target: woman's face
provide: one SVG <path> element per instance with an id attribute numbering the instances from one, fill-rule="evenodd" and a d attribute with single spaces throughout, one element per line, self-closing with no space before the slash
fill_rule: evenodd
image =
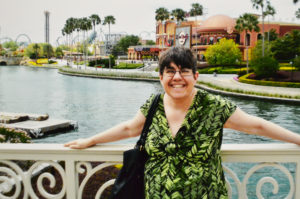
<path id="1" fill-rule="evenodd" d="M 197 71 L 194 75 L 191 69 L 185 69 L 187 68 L 182 69 L 172 62 L 168 68 L 167 66 L 164 70 L 163 75 L 160 75 L 160 81 L 163 87 L 165 92 L 171 97 L 175 99 L 181 99 L 187 97 L 191 95 L 197 80 L 198 76 L 198 72 Z M 181 73 L 178 72 L 181 71 Z"/>

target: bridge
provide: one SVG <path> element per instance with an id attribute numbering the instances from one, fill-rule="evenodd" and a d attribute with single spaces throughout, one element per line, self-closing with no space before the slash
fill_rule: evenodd
<path id="1" fill-rule="evenodd" d="M 8 57 L 4 56 L 0 56 L 0 65 L 19 65 L 22 59 L 22 57 L 14 57 L 6 56 Z"/>
<path id="2" fill-rule="evenodd" d="M 114 182 L 114 177 L 109 176 L 112 172 L 107 168 L 114 167 L 122 163 L 122 155 L 124 151 L 134 147 L 131 145 L 99 145 L 83 150 L 73 150 L 65 147 L 61 144 L 0 144 L 0 198 L 56 198 L 79 199 L 83 198 L 84 194 L 93 194 L 87 198 L 99 198 L 104 194 L 110 194 L 106 191 Z M 237 198 L 241 199 L 254 198 L 266 198 L 265 191 L 272 192 L 276 198 L 300 198 L 300 147 L 293 144 L 223 144 L 221 152 L 228 190 L 229 198 Z M 280 191 L 284 190 L 284 194 L 279 196 L 277 195 Z M 253 176 L 259 175 L 254 182 L 253 184 Z M 262 169 L 269 168 L 268 172 Z M 242 164 L 242 166 L 237 166 L 234 164 Z M 93 178 L 96 174 L 99 178 Z M 56 188 L 55 192 L 50 190 Z M 242 172 L 237 170 L 244 169 Z"/>

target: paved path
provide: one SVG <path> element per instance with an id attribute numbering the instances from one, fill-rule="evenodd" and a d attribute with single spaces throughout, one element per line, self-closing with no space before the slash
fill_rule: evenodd
<path id="1" fill-rule="evenodd" d="M 237 89 L 247 91 L 251 91 L 259 93 L 265 93 L 283 95 L 296 96 L 300 96 L 300 88 L 290 88 L 282 87 L 264 86 L 256 85 L 241 83 L 235 80 L 234 81 L 234 77 L 237 77 L 237 75 L 231 75 L 221 74 L 216 77 L 210 74 L 200 74 L 198 80 L 201 81 L 208 83 L 224 88 Z"/>
<path id="2" fill-rule="evenodd" d="M 241 90 L 251 92 L 262 93 L 266 93 L 275 95 L 296 96 L 300 96 L 300 88 L 275 87 L 271 86 L 264 86 L 241 83 L 240 83 L 233 78 L 238 76 L 234 74 L 218 74 L 216 77 L 212 74 L 199 74 L 199 76 L 198 80 L 203 82 L 210 83 L 219 87 L 232 89 L 233 90 Z M 120 73 L 120 72 L 129 73 L 148 73 L 148 75 L 153 76 L 158 76 L 158 72 L 152 71 L 144 71 L 141 69 L 102 69 L 98 69 L 91 67 L 86 67 L 83 65 L 75 66 L 77 65 L 71 65 L 72 68 L 76 68 L 84 70 L 86 69 L 90 70 L 99 71 L 108 71 L 112 72 L 112 71 Z M 151 64 L 151 69 L 154 65 L 156 64 Z"/>

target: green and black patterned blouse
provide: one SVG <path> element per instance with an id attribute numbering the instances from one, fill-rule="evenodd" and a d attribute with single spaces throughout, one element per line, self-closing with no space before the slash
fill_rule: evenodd
<path id="1" fill-rule="evenodd" d="M 161 95 L 160 101 L 147 137 L 145 148 L 150 157 L 145 166 L 145 191 L 146 199 L 220 199 L 228 198 L 224 175 L 221 163 L 220 148 L 222 142 L 223 126 L 226 121 L 235 110 L 236 106 L 229 101 L 219 96 L 208 93 L 202 90 L 198 90 L 183 122 L 181 127 L 174 138 L 172 137 L 165 114 L 163 102 L 163 95 Z M 148 112 L 149 106 L 154 98 L 154 94 L 141 108 L 141 112 L 146 116 Z"/>

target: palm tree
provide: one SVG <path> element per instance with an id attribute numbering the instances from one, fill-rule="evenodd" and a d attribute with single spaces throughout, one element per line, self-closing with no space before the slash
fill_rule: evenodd
<path id="1" fill-rule="evenodd" d="M 89 17 L 92 23 L 94 31 L 94 35 L 96 33 L 95 28 L 95 26 L 101 23 L 101 21 L 100 17 L 96 14 L 93 14 Z M 95 39 L 94 41 L 94 56 L 96 60 L 96 48 Z"/>
<path id="2" fill-rule="evenodd" d="M 110 24 L 115 24 L 115 20 L 117 20 L 113 17 L 115 16 L 110 15 L 108 17 L 107 15 L 104 19 L 103 25 L 104 25 L 108 24 L 109 30 L 109 45 L 111 41 L 110 34 Z M 111 68 L 110 55 L 111 51 L 109 54 L 109 68 Z M 110 48 L 112 47 L 110 46 L 109 46 Z"/>
<path id="3" fill-rule="evenodd" d="M 164 23 L 165 20 L 169 19 L 170 12 L 169 14 L 169 11 L 165 8 L 161 7 L 157 9 L 156 8 L 155 14 L 156 12 L 155 18 L 157 22 L 160 21 L 162 25 L 163 29 L 163 48 L 164 46 L 164 36 L 165 32 Z"/>
<path id="4" fill-rule="evenodd" d="M 296 18 L 300 19 L 300 8 L 295 12 Z"/>
<path id="5" fill-rule="evenodd" d="M 251 14 L 245 13 L 237 19 L 235 28 L 238 32 L 242 32 L 245 31 L 246 39 L 246 49 L 247 55 L 246 53 L 247 67 L 247 73 L 249 72 L 248 67 L 248 43 L 247 34 L 248 30 L 250 32 L 254 30 L 255 32 L 259 32 L 260 30 L 258 24 L 259 23 L 257 17 Z"/>
<path id="6" fill-rule="evenodd" d="M 270 5 L 267 5 L 266 11 L 264 12 L 264 16 L 274 16 L 276 13 L 275 9 Z M 270 30 L 268 30 L 268 41 L 269 43 L 270 34 Z M 269 19 L 268 22 L 269 24 Z"/>
<path id="7" fill-rule="evenodd" d="M 257 9 L 261 9 L 262 19 L 262 56 L 264 56 L 264 19 L 267 13 L 272 12 L 271 10 L 270 12 L 270 9 L 274 11 L 275 13 L 275 9 L 271 6 L 270 1 L 270 0 L 251 0 L 253 7 Z M 266 7 L 266 11 L 265 9 L 265 5 L 267 5 Z M 264 2 L 266 1 L 266 3 Z"/>
<path id="8" fill-rule="evenodd" d="M 85 17 L 81 19 L 80 28 L 82 30 L 83 30 L 84 43 L 84 47 L 85 61 L 85 66 L 86 66 L 87 50 L 86 42 L 85 38 L 85 34 L 87 31 L 92 29 L 92 25 L 91 20 L 86 17 Z"/>
<path id="9" fill-rule="evenodd" d="M 194 16 L 195 18 L 196 24 L 197 22 L 197 16 L 202 16 L 203 14 L 203 6 L 198 3 L 194 3 L 193 2 L 192 7 L 189 14 L 193 17 Z M 197 49 L 198 39 L 197 30 L 198 24 L 197 24 L 196 25 L 196 51 L 197 59 L 198 61 L 198 56 Z"/>
<path id="10" fill-rule="evenodd" d="M 176 9 L 175 9 L 171 11 L 171 15 L 175 17 L 175 18 L 178 23 L 179 25 L 181 21 L 185 20 L 185 18 L 186 12 L 183 10 L 179 8 L 178 8 Z"/>

